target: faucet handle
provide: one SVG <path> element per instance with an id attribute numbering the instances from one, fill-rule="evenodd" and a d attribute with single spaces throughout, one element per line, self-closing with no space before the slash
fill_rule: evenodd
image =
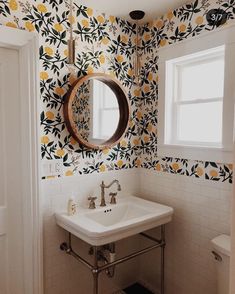
<path id="1" fill-rule="evenodd" d="M 90 201 L 89 205 L 89 209 L 95 209 L 96 208 L 95 201 L 97 198 L 98 197 L 94 197 L 90 196 L 91 197 L 88 197 L 89 202 Z"/>
<path id="2" fill-rule="evenodd" d="M 116 199 L 117 193 L 110 192 L 109 195 L 111 197 L 110 204 L 116 204 Z"/>

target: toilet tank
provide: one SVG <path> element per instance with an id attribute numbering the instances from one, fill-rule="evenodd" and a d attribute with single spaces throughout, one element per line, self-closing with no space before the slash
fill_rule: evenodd
<path id="1" fill-rule="evenodd" d="M 217 294 L 229 294 L 229 269 L 231 244 L 230 243 L 230 236 L 226 235 L 221 235 L 211 240 L 213 248 L 212 252 L 215 258 L 217 277 Z"/>

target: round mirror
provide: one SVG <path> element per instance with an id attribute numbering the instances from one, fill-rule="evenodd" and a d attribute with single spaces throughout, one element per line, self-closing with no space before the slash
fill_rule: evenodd
<path id="1" fill-rule="evenodd" d="M 124 90 L 117 80 L 106 74 L 90 74 L 78 80 L 73 84 L 68 92 L 64 106 L 64 110 L 65 122 L 70 133 L 79 143 L 89 148 L 100 149 L 109 148 L 118 143 L 124 134 L 128 125 L 129 117 L 129 105 Z"/>

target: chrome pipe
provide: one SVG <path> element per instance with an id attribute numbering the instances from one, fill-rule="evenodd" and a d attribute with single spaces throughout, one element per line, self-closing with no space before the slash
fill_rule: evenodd
<path id="1" fill-rule="evenodd" d="M 93 294 L 98 294 L 98 277 L 99 273 L 103 271 L 125 262 L 138 256 L 146 253 L 154 249 L 161 247 L 161 290 L 160 294 L 164 294 L 165 288 L 164 290 L 165 275 L 164 271 L 165 263 L 165 244 L 166 246 L 165 237 L 165 225 L 161 225 L 161 240 L 155 239 L 157 238 L 152 237 L 145 233 L 141 233 L 139 234 L 157 243 L 153 245 L 133 253 L 126 256 L 118 259 L 113 262 L 104 265 L 99 267 L 98 264 L 98 247 L 94 245 L 94 265 L 92 265 L 87 261 L 76 253 L 72 248 L 72 242 L 71 233 L 69 233 L 69 240 L 68 244 L 64 242 L 60 245 L 60 249 L 64 251 L 75 258 L 90 269 L 93 275 Z"/>
<path id="2" fill-rule="evenodd" d="M 130 254 L 125 257 L 119 259 L 113 262 L 102 266 L 98 268 L 98 272 L 101 272 L 106 269 L 115 265 L 121 264 L 122 263 L 133 258 L 148 252 L 159 247 L 163 245 L 162 243 L 158 244 L 153 245 L 141 250 L 134 253 Z"/>
<path id="3" fill-rule="evenodd" d="M 141 233 L 139 234 L 151 240 L 152 241 L 160 243 L 163 241 L 161 240 L 160 240 L 148 235 L 149 234 L 143 233 Z"/>
<path id="4" fill-rule="evenodd" d="M 82 263 L 82 264 L 86 266 L 91 270 L 94 268 L 93 265 L 92 265 L 83 258 L 80 256 L 74 251 L 73 252 L 72 245 L 72 238 L 71 240 L 72 236 L 70 232 L 69 234 L 69 237 L 68 244 L 65 242 L 60 245 L 60 249 L 63 251 L 64 251 L 68 254 L 72 256 Z"/>
<path id="5" fill-rule="evenodd" d="M 94 268 L 93 265 L 92 265 L 76 253 L 71 249 L 70 252 L 65 252 L 68 254 L 72 256 L 82 263 L 82 264 L 86 266 L 91 270 L 95 269 Z"/>
<path id="6" fill-rule="evenodd" d="M 99 275 L 98 268 L 98 260 L 97 256 L 98 250 L 97 246 L 94 246 L 94 266 L 92 271 L 93 277 L 93 294 L 98 294 L 98 273 Z"/>
<path id="7" fill-rule="evenodd" d="M 71 245 L 72 243 L 72 239 L 71 241 L 72 236 L 70 232 L 69 234 L 69 248 L 73 249 L 72 248 Z"/>

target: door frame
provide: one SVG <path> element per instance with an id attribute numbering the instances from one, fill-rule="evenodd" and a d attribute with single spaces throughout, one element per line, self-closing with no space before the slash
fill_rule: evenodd
<path id="1" fill-rule="evenodd" d="M 22 195 L 23 199 L 23 214 L 24 234 L 23 238 L 24 246 L 24 282 L 25 290 L 24 294 L 43 294 L 43 275 L 42 217 L 42 213 L 40 199 L 40 183 L 41 179 L 40 162 L 40 152 L 39 137 L 40 131 L 39 118 L 40 114 L 39 101 L 40 97 L 39 93 L 39 38 L 37 33 L 24 31 L 19 29 L 11 28 L 4 26 L 0 26 L 0 47 L 3 47 L 17 50 L 19 53 L 19 77 L 20 91 L 19 95 L 20 99 L 21 111 L 22 149 L 22 154 L 21 154 L 23 165 L 22 169 L 23 187 Z"/>

